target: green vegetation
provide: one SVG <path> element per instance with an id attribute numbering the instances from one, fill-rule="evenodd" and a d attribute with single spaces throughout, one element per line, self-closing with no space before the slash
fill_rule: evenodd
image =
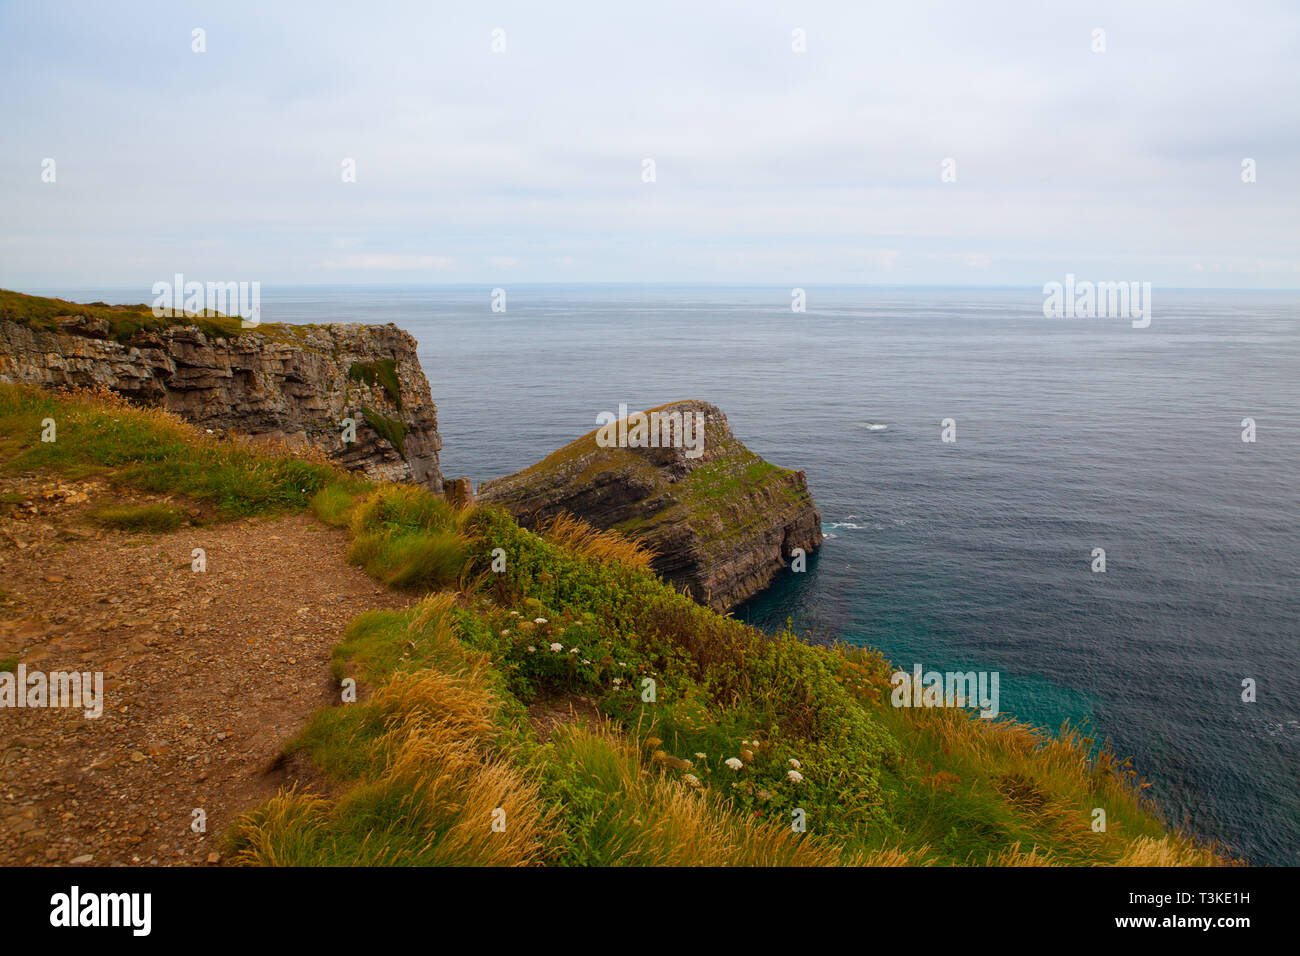
<path id="1" fill-rule="evenodd" d="M 0 466 L 11 473 L 42 469 L 74 480 L 101 473 L 129 487 L 161 494 L 177 494 L 213 503 L 219 517 L 238 517 L 305 508 L 312 497 L 327 484 L 354 479 L 322 460 L 271 454 L 253 447 L 212 439 L 165 411 L 134 407 L 111 393 L 79 393 L 63 396 L 21 386 L 0 385 Z M 41 442 L 41 421 L 47 417 L 56 420 L 57 441 Z"/>
<path id="2" fill-rule="evenodd" d="M 0 658 L 0 672 L 4 672 L 15 673 L 19 660 L 16 655 L 9 655 Z"/>
<path id="3" fill-rule="evenodd" d="M 344 527 L 348 524 L 354 499 L 355 489 L 349 487 L 347 483 L 340 481 L 324 486 L 310 501 L 310 506 L 315 516 L 325 524 L 336 527 Z"/>
<path id="4" fill-rule="evenodd" d="M 216 443 L 168 417 L 86 397 L 55 397 L 20 388 L 0 387 L 0 450 L 12 469 L 98 467 L 113 480 L 196 489 L 247 513 L 309 505 L 326 523 L 350 528 L 353 559 L 385 582 L 430 592 L 404 611 L 373 611 L 355 619 L 335 653 L 335 675 L 361 684 L 357 701 L 321 709 L 290 746 L 323 773 L 329 797 L 287 790 L 241 817 L 227 834 L 233 862 L 249 864 L 672 865 L 1200 865 L 1226 861 L 1163 826 L 1131 771 L 1094 742 L 1068 728 L 1055 737 L 1006 719 L 988 721 L 959 710 L 891 708 L 888 663 L 869 649 L 809 646 L 788 631 L 771 637 L 696 604 L 649 573 L 644 552 L 623 538 L 564 518 L 532 534 L 499 509 L 454 509 L 441 498 L 412 486 L 370 485 L 318 464 Z M 561 713 L 581 701 L 593 701 L 602 721 L 590 727 L 541 721 L 537 710 Z M 40 420 L 48 415 L 60 422 L 58 447 L 39 448 Z M 190 465 L 226 468 L 222 480 L 198 479 Z M 1090 828 L 1097 806 L 1108 814 L 1104 833 Z"/>
<path id="5" fill-rule="evenodd" d="M 362 382 L 370 386 L 380 384 L 396 408 L 400 410 L 402 406 L 399 381 L 397 376 L 395 359 L 384 359 L 366 363 L 354 363 L 350 366 L 348 374 L 349 379 Z"/>
<path id="6" fill-rule="evenodd" d="M 411 486 L 388 485 L 359 502 L 355 501 L 354 492 L 340 484 L 326 487 L 312 499 L 311 508 L 327 524 L 350 527 L 354 535 L 347 560 L 363 567 L 370 574 L 391 587 L 433 589 L 456 583 L 464 571 L 472 541 L 462 530 L 464 513 L 457 511 L 444 499 Z"/>
<path id="7" fill-rule="evenodd" d="M 363 407 L 361 411 L 369 425 L 382 437 L 389 442 L 402 458 L 405 460 L 404 441 L 409 429 L 405 423 L 387 417 L 371 408 Z"/>
<path id="8" fill-rule="evenodd" d="M 294 326 L 277 323 L 262 323 L 255 327 L 244 328 L 240 319 L 215 312 L 196 313 L 159 317 L 154 315 L 151 306 L 146 304 L 115 306 L 101 302 L 82 304 L 56 298 L 36 296 L 0 289 L 0 321 L 10 321 L 26 327 L 47 331 L 58 331 L 65 326 L 57 319 L 83 318 L 93 322 L 103 322 L 107 337 L 123 343 L 139 332 L 158 332 L 174 326 L 195 326 L 210 337 L 233 338 L 241 335 L 256 334 L 279 340 L 299 339 L 313 326 Z M 75 331 L 75 323 L 68 330 Z"/>
<path id="9" fill-rule="evenodd" d="M 160 533 L 173 530 L 189 520 L 189 515 L 181 509 L 163 502 L 156 502 L 142 505 L 131 505 L 109 506 L 97 509 L 88 515 L 91 521 L 106 528 L 136 532 L 149 532 Z"/>
<path id="10" fill-rule="evenodd" d="M 219 315 L 212 316 L 188 315 L 182 318 L 155 317 L 149 305 L 111 306 L 105 303 L 79 304 L 60 299 L 34 296 L 0 289 L 0 320 L 8 320 L 24 326 L 56 332 L 61 326 L 55 319 L 61 317 L 82 317 L 106 323 L 109 338 L 124 342 L 139 331 L 158 331 L 173 325 L 194 324 L 210 336 L 233 337 L 242 333 L 240 319 Z"/>

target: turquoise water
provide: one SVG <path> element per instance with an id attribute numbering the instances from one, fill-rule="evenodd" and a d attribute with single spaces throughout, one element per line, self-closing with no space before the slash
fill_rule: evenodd
<path id="1" fill-rule="evenodd" d="M 1002 711 L 1045 726 L 1086 719 L 1149 780 L 1167 816 L 1259 863 L 1300 864 L 1300 698 L 1296 665 L 1299 632 L 1300 294 L 1155 291 L 1152 325 L 1138 331 L 1126 320 L 1043 318 L 1040 289 L 808 288 L 808 313 L 791 313 L 789 288 L 641 286 L 510 287 L 506 314 L 490 313 L 490 289 L 382 290 L 263 290 L 264 320 L 392 322 L 414 333 L 439 412 L 444 474 L 481 480 L 521 469 L 593 427 L 599 411 L 697 397 L 721 406 L 740 440 L 775 464 L 806 470 L 828 537 L 804 575 L 789 574 L 736 613 L 766 629 L 790 621 L 814 640 L 838 639 L 878 647 L 905 669 L 998 670 Z M 1258 703 L 1240 702 L 1242 678 L 1258 682 Z M 956 419 L 957 442 L 940 442 L 940 421 Z M 1256 419 L 1258 441 L 1241 442 L 1241 420 Z M 1107 573 L 1090 570 L 1095 546 L 1106 549 Z"/>

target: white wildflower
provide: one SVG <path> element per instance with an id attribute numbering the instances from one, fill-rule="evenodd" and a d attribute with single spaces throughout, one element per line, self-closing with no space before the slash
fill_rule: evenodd
<path id="1" fill-rule="evenodd" d="M 734 771 L 738 771 L 743 768 L 743 763 L 738 758 L 732 757 L 725 760 L 725 765 Z"/>
<path id="2" fill-rule="evenodd" d="M 534 619 L 534 623 L 538 625 L 543 625 L 549 622 L 545 618 L 539 617 Z"/>
<path id="3" fill-rule="evenodd" d="M 563 645 L 557 642 L 550 644 L 550 650 L 553 652 L 559 652 L 563 650 Z"/>
<path id="4" fill-rule="evenodd" d="M 790 758 L 789 763 L 793 768 L 798 769 L 802 767 L 800 761 L 794 758 Z"/>
<path id="5" fill-rule="evenodd" d="M 804 777 L 796 770 L 791 770 L 787 772 L 787 776 L 793 783 L 801 783 Z"/>

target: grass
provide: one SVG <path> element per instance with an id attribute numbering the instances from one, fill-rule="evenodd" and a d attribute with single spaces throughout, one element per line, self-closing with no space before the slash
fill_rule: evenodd
<path id="1" fill-rule="evenodd" d="M 404 441 L 409 429 L 405 423 L 388 417 L 368 407 L 363 407 L 361 410 L 364 417 L 374 431 L 390 443 L 402 458 L 405 460 Z"/>
<path id="2" fill-rule="evenodd" d="M 161 502 L 140 505 L 106 506 L 90 512 L 88 516 L 91 521 L 102 527 L 123 531 L 162 533 L 176 529 L 189 520 L 188 513 L 174 506 Z"/>
<path id="3" fill-rule="evenodd" d="M 350 523 L 351 512 L 355 499 L 355 488 L 350 488 L 347 483 L 340 481 L 322 487 L 311 499 L 309 504 L 315 516 L 325 524 L 335 527 L 345 527 Z"/>
<path id="4" fill-rule="evenodd" d="M 411 485 L 373 485 L 318 462 L 212 440 L 162 412 L 132 409 L 104 395 L 56 395 L 0 385 L 0 457 L 9 471 L 96 471 L 109 481 L 212 500 L 225 514 L 268 514 L 287 508 L 307 509 L 351 535 L 350 557 L 375 577 L 420 596 L 405 610 L 368 612 L 355 619 L 335 652 L 334 674 L 361 685 L 357 701 L 319 710 L 290 747 L 323 774 L 329 797 L 288 789 L 241 817 L 227 834 L 233 862 L 266 865 L 1212 865 L 1230 861 L 1165 825 L 1130 767 L 1076 727 L 1052 735 L 1007 719 L 982 720 L 963 710 L 890 707 L 889 663 L 870 649 L 812 646 L 790 632 L 768 636 L 697 604 L 652 575 L 645 552 L 625 538 L 561 518 L 532 534 L 498 508 L 454 508 L 441 497 Z M 528 707 L 579 698 L 595 702 L 599 722 L 540 735 Z M 59 422 L 59 442 L 40 443 L 40 422 L 48 416 Z M 1106 831 L 1091 828 L 1095 808 L 1106 810 Z"/>
<path id="5" fill-rule="evenodd" d="M 632 568 L 649 569 L 655 554 L 640 543 L 615 531 L 599 531 L 584 522 L 565 513 L 560 513 L 543 523 L 537 530 L 542 537 L 573 554 L 599 561 L 618 561 Z"/>
<path id="6" fill-rule="evenodd" d="M 390 400 L 399 411 L 402 407 L 399 379 L 397 375 L 395 359 L 382 359 L 364 363 L 353 363 L 348 370 L 348 379 L 365 383 L 370 386 L 381 385 Z"/>
<path id="7" fill-rule="evenodd" d="M 214 311 L 161 317 L 155 316 L 149 304 L 114 306 L 102 302 L 83 304 L 55 298 L 36 296 L 0 289 L 0 321 L 9 321 L 31 329 L 55 332 L 66 329 L 58 319 L 81 317 L 104 323 L 108 337 L 123 344 L 142 332 L 159 332 L 175 326 L 194 326 L 212 338 L 230 338 L 252 334 L 283 340 L 300 338 L 306 327 L 290 326 L 277 323 L 264 323 L 246 329 L 239 318 L 223 315 Z M 76 325 L 66 328 L 76 334 Z"/>
<path id="8" fill-rule="evenodd" d="M 486 655 L 465 650 L 456 639 L 449 596 L 435 595 L 404 615 L 365 616 L 351 631 L 340 656 L 360 655 L 372 675 L 393 666 L 382 686 L 367 701 L 322 712 L 290 747 L 308 752 L 331 776 L 349 784 L 343 795 L 334 801 L 287 791 L 240 819 L 227 843 L 236 863 L 271 865 L 524 865 L 540 861 L 551 825 L 535 778 L 508 760 L 509 750 L 498 748 L 500 703 Z M 406 667 L 382 657 L 383 638 L 397 632 L 405 644 L 424 649 L 438 666 Z"/>
<path id="9" fill-rule="evenodd" d="M 385 485 L 352 506 L 349 519 L 353 537 L 347 558 L 390 587 L 436 589 L 456 583 L 465 572 L 472 539 L 462 532 L 463 516 L 444 499 L 411 486 Z"/>
<path id="10" fill-rule="evenodd" d="M 158 494 L 178 494 L 212 503 L 219 517 L 244 517 L 304 509 L 313 496 L 327 485 L 356 480 L 312 453 L 281 448 L 258 449 L 213 438 L 164 410 L 135 407 L 109 392 L 79 392 L 59 395 L 26 387 L 0 384 L 0 459 L 6 472 L 45 471 L 75 480 L 102 474 L 125 486 Z M 41 422 L 49 417 L 57 422 L 57 441 L 41 442 Z"/>
<path id="11" fill-rule="evenodd" d="M 493 700 L 491 728 L 466 731 L 470 739 L 491 742 L 484 760 L 511 767 L 537 785 L 528 820 L 548 820 L 533 847 L 511 859 L 555 865 L 1204 865 L 1224 860 L 1165 827 L 1130 770 L 1089 739 L 1068 729 L 1055 736 L 1007 720 L 983 721 L 962 711 L 896 709 L 889 706 L 889 665 L 877 654 L 859 649 L 812 647 L 788 633 L 770 637 L 706 610 L 653 578 L 636 546 L 565 519 L 532 534 L 495 508 L 457 512 L 421 490 L 399 485 L 360 496 L 349 508 L 356 542 L 371 534 L 457 536 L 466 544 L 457 590 L 433 594 L 409 611 L 371 612 L 355 621 L 336 655 L 336 676 L 354 675 L 382 698 L 390 684 L 429 675 L 474 676 L 474 686 Z M 344 794 L 369 791 L 391 772 L 392 739 L 364 705 L 320 711 L 297 743 Z M 324 863 L 352 859 L 362 824 L 353 818 L 362 808 L 344 799 L 295 811 L 316 837 L 304 843 L 301 828 L 271 836 L 254 817 L 236 826 L 234 840 L 255 829 L 269 860 L 286 844 L 299 848 L 296 862 Z M 597 700 L 605 722 L 594 728 L 564 727 L 543 744 L 527 718 L 526 704 L 577 693 Z M 429 848 L 410 844 L 402 827 L 435 811 L 403 804 L 401 818 L 381 817 L 385 844 L 406 846 L 402 862 L 428 859 Z M 1092 810 L 1107 809 L 1108 831 L 1091 830 Z M 490 570 L 496 547 L 507 554 L 505 571 Z M 789 826 L 797 810 L 808 821 L 806 834 Z M 646 679 L 656 682 L 653 704 L 641 697 Z M 441 797 L 458 806 L 460 793 Z"/>

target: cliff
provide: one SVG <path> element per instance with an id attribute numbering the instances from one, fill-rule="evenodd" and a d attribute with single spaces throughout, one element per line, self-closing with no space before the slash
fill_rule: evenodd
<path id="1" fill-rule="evenodd" d="M 502 505 L 526 526 L 534 526 L 559 512 L 569 512 L 601 530 L 612 529 L 630 535 L 657 554 L 651 566 L 664 578 L 715 610 L 730 608 L 767 587 L 799 547 L 808 553 L 822 544 L 821 519 L 806 485 L 804 472 L 776 468 L 746 448 L 733 434 L 725 416 L 715 405 L 683 400 L 642 414 L 701 416 L 704 423 L 703 447 L 602 447 L 602 440 L 625 432 L 636 444 L 637 432 L 627 421 L 591 432 L 521 472 L 483 483 L 477 492 L 480 503 Z"/>
<path id="2" fill-rule="evenodd" d="M 441 491 L 436 407 L 417 358 L 415 338 L 393 325 L 373 326 L 346 324 L 311 326 L 263 325 L 245 330 L 229 317 L 158 320 L 143 306 L 84 305 L 0 291 L 0 382 L 106 388 L 140 404 L 163 407 L 204 428 L 315 446 L 343 466 L 361 471 L 371 480 L 417 482 Z M 343 419 L 355 420 L 355 441 L 345 444 Z"/>

